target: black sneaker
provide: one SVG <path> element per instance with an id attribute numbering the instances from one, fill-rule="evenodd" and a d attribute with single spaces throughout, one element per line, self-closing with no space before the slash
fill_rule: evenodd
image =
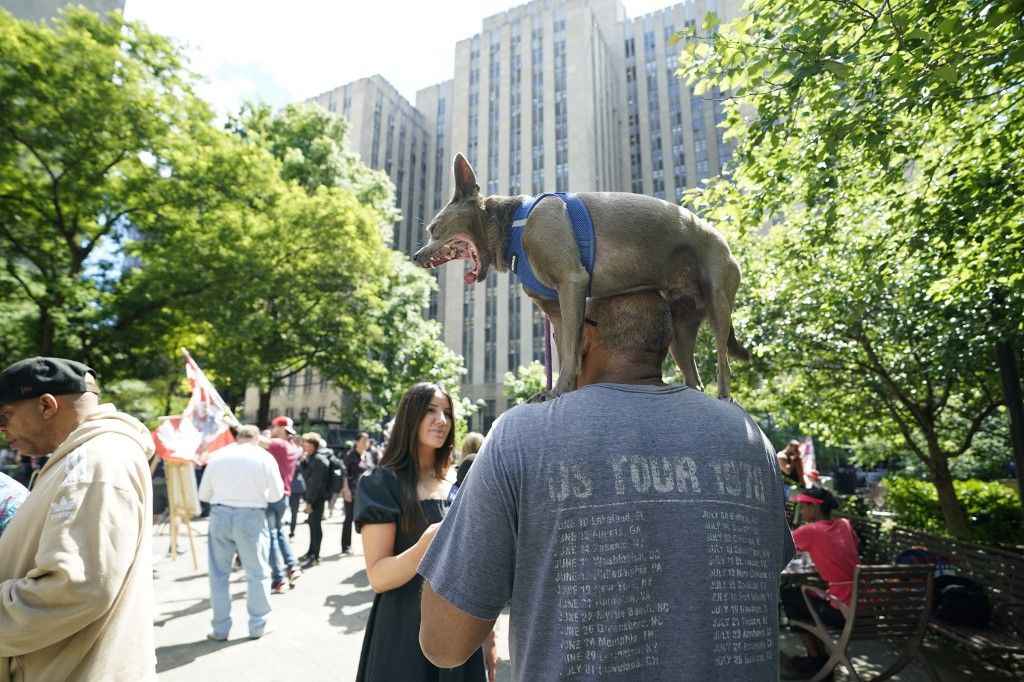
<path id="1" fill-rule="evenodd" d="M 301 565 L 302 569 L 307 569 L 313 566 L 318 566 L 321 560 L 317 557 L 310 557 L 303 561 Z"/>

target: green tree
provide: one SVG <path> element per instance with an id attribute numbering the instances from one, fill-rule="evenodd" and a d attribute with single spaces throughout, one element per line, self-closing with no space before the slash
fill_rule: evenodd
<path id="1" fill-rule="evenodd" d="M 103 315 L 96 302 L 100 296 L 105 265 L 110 263 L 98 256 L 112 243 L 124 238 L 124 224 L 165 204 L 164 189 L 168 182 L 153 160 L 161 157 L 178 136 L 177 130 L 209 116 L 209 109 L 192 95 L 188 78 L 171 43 L 112 13 L 107 21 L 82 10 L 70 10 L 52 27 L 17 21 L 0 9 L 0 258 L 3 262 L 0 290 L 16 298 L 3 304 L 14 333 L 7 338 L 6 353 L 79 354 L 86 343 L 83 339 Z"/>
<path id="2" fill-rule="evenodd" d="M 369 420 L 384 416 L 392 400 L 417 379 L 439 380 L 456 393 L 462 364 L 439 340 L 439 326 L 422 318 L 432 278 L 401 255 L 387 249 L 393 222 L 400 217 L 394 203 L 394 189 L 386 175 L 363 166 L 355 155 L 344 151 L 346 122 L 317 107 L 292 105 L 275 115 L 264 105 L 248 104 L 229 124 L 229 129 L 248 144 L 268 151 L 277 161 L 281 179 L 292 187 L 288 213 L 276 221 L 277 211 L 267 212 L 278 231 L 272 257 L 281 262 L 279 278 L 265 276 L 253 293 L 261 314 L 248 316 L 262 321 L 263 330 L 238 329 L 240 338 L 222 341 L 214 366 L 232 365 L 231 376 L 258 385 L 261 395 L 259 422 L 268 418 L 270 392 L 288 377 L 313 366 L 350 395 L 354 412 Z M 233 352 L 249 338 L 246 354 Z M 294 207 L 302 205 L 307 207 L 296 215 Z"/>
<path id="3" fill-rule="evenodd" d="M 388 177 L 362 166 L 345 148 L 345 122 L 315 108 L 292 106 L 275 115 L 264 105 L 248 105 L 223 129 L 214 125 L 211 109 L 192 93 L 193 75 L 184 70 L 174 45 L 113 13 L 103 19 L 82 10 L 71 10 L 53 27 L 23 23 L 0 13 L 0 352 L 7 361 L 33 353 L 72 355 L 99 368 L 107 385 L 118 378 L 154 379 L 157 392 L 181 373 L 180 345 L 189 347 L 229 400 L 239 401 L 247 385 L 256 384 L 264 395 L 260 421 L 266 423 L 270 391 L 289 376 L 314 366 L 355 395 L 379 395 L 410 382 L 409 373 L 458 377 L 460 362 L 437 341 L 437 327 L 415 314 L 424 306 L 430 278 L 394 256 L 386 244 L 398 215 Z M 134 389 L 123 394 L 134 402 L 140 393 Z"/>
<path id="4" fill-rule="evenodd" d="M 909 451 L 927 467 L 948 527 L 958 536 L 966 535 L 966 522 L 952 485 L 949 461 L 971 450 L 978 432 L 1007 432 L 997 419 L 1002 402 L 991 348 L 1001 338 L 1020 338 L 1024 316 L 1024 194 L 1020 186 L 1024 162 L 1024 114 L 1019 95 L 1024 79 L 1024 31 L 1021 2 L 930 1 L 822 2 L 811 0 L 756 0 L 745 17 L 721 26 L 710 15 L 701 32 L 687 34 L 681 72 L 701 94 L 730 92 L 725 138 L 737 144 L 731 175 L 691 195 L 695 207 L 730 233 L 744 267 L 747 299 L 739 317 L 759 356 L 760 387 L 751 376 L 750 401 L 771 403 L 806 430 L 857 449 L 858 443 L 889 443 L 888 455 Z"/>
<path id="5" fill-rule="evenodd" d="M 546 383 L 545 365 L 537 361 L 531 361 L 528 365 L 520 366 L 516 372 L 506 372 L 503 381 L 503 393 L 505 397 L 513 399 L 517 405 L 525 403 L 533 396 L 544 391 Z M 553 381 L 558 378 L 553 377 Z"/>

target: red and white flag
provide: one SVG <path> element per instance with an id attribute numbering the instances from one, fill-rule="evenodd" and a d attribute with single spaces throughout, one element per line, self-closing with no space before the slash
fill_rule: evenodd
<path id="1" fill-rule="evenodd" d="M 192 391 L 189 402 L 181 416 L 164 418 L 158 427 L 152 431 L 157 453 L 162 459 L 181 462 L 198 462 L 203 455 L 234 442 L 229 426 L 239 426 L 238 422 L 194 359 L 183 349 L 186 356 L 186 372 Z"/>
<path id="2" fill-rule="evenodd" d="M 812 487 L 818 483 L 818 474 L 814 447 L 812 437 L 807 436 L 799 446 L 799 450 L 801 457 L 805 481 L 804 482 L 804 487 Z M 813 478 L 811 472 L 814 472 Z"/>

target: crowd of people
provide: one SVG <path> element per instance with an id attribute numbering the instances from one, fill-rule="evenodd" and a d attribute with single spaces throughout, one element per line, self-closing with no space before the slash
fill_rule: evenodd
<path id="1" fill-rule="evenodd" d="M 670 314 L 659 294 L 642 292 L 588 302 L 578 390 L 506 411 L 486 434 L 466 434 L 456 455 L 455 402 L 439 383 L 417 382 L 400 398 L 389 435 L 380 448 L 363 432 L 336 454 L 316 431 L 298 434 L 290 417 L 275 417 L 266 433 L 249 424 L 238 427 L 234 443 L 211 453 L 198 488 L 199 499 L 209 505 L 208 556 L 212 640 L 227 640 L 232 626 L 229 580 L 238 560 L 246 576 L 247 636 L 258 640 L 271 631 L 271 594 L 282 593 L 321 561 L 324 516 L 342 502 L 341 553 L 351 553 L 354 529 L 361 537 L 366 574 L 374 595 L 360 654 L 357 680 L 494 680 L 496 664 L 495 621 L 508 606 L 513 679 L 767 680 L 779 678 L 779 599 L 791 619 L 806 617 L 806 604 L 779 588 L 779 574 L 798 550 L 809 552 L 835 599 L 847 602 L 858 540 L 847 522 L 830 518 L 836 500 L 825 490 L 804 484 L 797 460 L 777 451 L 740 406 L 662 379 L 661 369 L 674 335 Z M 12 449 L 32 457 L 48 456 L 27 496 L 0 477 L 0 679 L 154 679 L 152 603 L 152 439 L 142 423 L 99 402 L 96 373 L 83 364 L 59 358 L 30 358 L 0 372 L 0 429 Z M 783 677 L 812 676 L 822 664 L 822 643 L 804 637 L 808 655 L 783 663 Z M 786 476 L 806 525 L 791 533 L 784 508 Z M 309 546 L 301 556 L 292 546 L 301 508 L 309 528 Z M 825 601 L 813 606 L 826 622 L 841 622 L 841 612 Z"/>

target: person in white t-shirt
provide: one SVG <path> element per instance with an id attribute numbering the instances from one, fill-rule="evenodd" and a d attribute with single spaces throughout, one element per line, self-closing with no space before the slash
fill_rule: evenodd
<path id="1" fill-rule="evenodd" d="M 227 640 L 231 625 L 231 603 L 229 583 L 233 557 L 237 553 L 242 563 L 247 580 L 246 600 L 249 617 L 249 639 L 258 639 L 267 632 L 267 620 L 271 610 L 270 601 L 271 575 L 269 560 L 270 535 L 266 521 L 266 507 L 284 497 L 284 487 L 277 463 L 269 453 L 258 445 L 260 432 L 256 426 L 246 425 L 239 428 L 235 443 L 218 450 L 210 457 L 199 490 L 199 499 L 211 503 L 208 543 L 209 575 L 213 616 L 208 638 L 217 641 Z"/>

